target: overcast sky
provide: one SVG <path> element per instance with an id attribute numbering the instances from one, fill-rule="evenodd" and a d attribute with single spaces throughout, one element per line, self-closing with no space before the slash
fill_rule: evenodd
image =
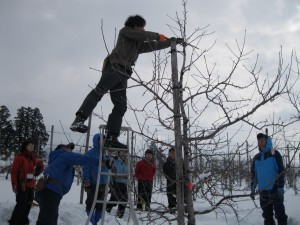
<path id="1" fill-rule="evenodd" d="M 59 121 L 61 121 L 67 133 L 72 135 L 72 139 L 77 140 L 80 136 L 69 131 L 69 125 L 73 120 L 76 111 L 90 90 L 89 86 L 93 86 L 99 81 L 100 73 L 89 68 L 100 69 L 107 52 L 104 45 L 101 32 L 101 18 L 103 22 L 104 30 L 109 50 L 113 47 L 115 32 L 122 28 L 125 20 L 129 15 L 138 14 L 142 15 L 147 21 L 146 30 L 158 32 L 169 36 L 173 35 L 167 25 L 173 23 L 169 17 L 173 17 L 176 12 L 182 13 L 181 0 L 128 0 L 124 1 L 110 0 L 0 0 L 0 104 L 8 107 L 12 116 L 16 115 L 16 110 L 22 106 L 38 107 L 42 113 L 48 132 L 53 124 L 56 132 L 62 132 Z M 216 60 L 222 60 L 222 54 L 226 48 L 224 43 L 234 43 L 235 39 L 242 39 L 246 29 L 247 33 L 246 45 L 248 50 L 254 50 L 255 54 L 259 54 L 265 68 L 275 67 L 281 45 L 286 56 L 294 49 L 299 51 L 300 43 L 300 0 L 189 0 L 187 7 L 190 33 L 195 28 L 210 25 L 210 31 L 215 32 L 210 39 L 217 39 L 216 52 Z M 151 63 L 153 59 L 153 54 L 147 54 L 138 60 L 136 69 L 140 73 L 151 74 Z M 109 113 L 112 107 L 108 96 L 105 96 L 95 109 L 96 112 L 103 110 Z M 94 118 L 91 134 L 95 134 L 100 121 Z M 55 144 L 66 141 L 63 135 L 56 134 Z M 138 94 L 131 91 L 128 97 L 130 102 L 133 97 L 130 94 Z"/>

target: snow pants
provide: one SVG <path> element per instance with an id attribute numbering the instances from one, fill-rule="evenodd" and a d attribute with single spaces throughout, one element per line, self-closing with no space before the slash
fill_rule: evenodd
<path id="1" fill-rule="evenodd" d="M 176 183 L 174 182 L 167 181 L 167 193 L 168 203 L 168 207 L 169 209 L 174 208 L 176 208 L 177 204 L 176 195 Z"/>
<path id="2" fill-rule="evenodd" d="M 93 185 L 92 187 L 91 185 L 91 189 L 90 191 L 87 195 L 86 202 L 85 200 L 86 206 L 86 210 L 89 211 L 91 210 L 95 194 L 96 188 L 97 187 Z M 105 185 L 107 184 L 100 184 L 98 191 L 98 195 L 97 198 L 98 200 L 102 200 L 104 199 L 105 191 Z M 96 203 L 95 210 L 98 211 L 102 211 L 102 208 L 103 204 L 101 203 Z"/>
<path id="3" fill-rule="evenodd" d="M 114 134 L 119 135 L 123 117 L 127 109 L 127 95 L 126 97 L 127 80 L 129 76 L 119 70 L 108 63 L 108 64 L 103 71 L 101 78 L 95 89 L 92 90 L 86 97 L 78 111 L 77 110 L 76 115 L 80 115 L 86 118 L 89 117 L 99 101 L 102 99 L 103 95 L 110 91 L 111 100 L 114 106 L 111 113 L 108 118 L 107 125 L 107 130 Z"/>
<path id="4" fill-rule="evenodd" d="M 40 207 L 40 211 L 38 217 L 38 221 L 37 219 L 36 225 L 57 225 L 59 205 L 62 198 L 60 195 L 53 191 L 47 188 L 45 188 L 45 189 L 41 191 L 36 193 L 36 199 L 38 202 Z"/>
<path id="5" fill-rule="evenodd" d="M 137 207 L 138 209 L 142 209 L 142 204 L 144 201 L 146 208 L 150 208 L 151 199 L 152 195 L 152 189 L 153 183 L 152 181 L 140 180 L 138 182 L 138 202 Z"/>
<path id="6" fill-rule="evenodd" d="M 21 188 L 18 188 L 18 192 L 16 195 L 16 204 L 11 216 L 11 220 L 10 218 L 9 223 L 11 225 L 25 225 L 29 224 L 29 220 L 28 217 L 32 204 L 34 196 L 34 189 L 32 188 L 26 188 L 25 192 L 22 191 Z"/>
<path id="7" fill-rule="evenodd" d="M 127 184 L 125 183 L 114 182 L 111 186 L 111 196 L 109 201 L 122 201 L 127 202 L 128 200 Z M 126 206 L 126 204 L 118 204 L 118 212 L 121 214 L 124 214 Z M 107 209 L 111 209 L 113 207 L 117 205 L 117 204 L 114 204 L 111 203 L 107 204 Z"/>
<path id="8" fill-rule="evenodd" d="M 285 214 L 284 199 L 283 195 L 280 195 L 272 190 L 266 190 L 261 192 L 260 197 L 260 205 L 263 211 L 262 215 L 266 222 L 274 220 L 272 215 L 274 215 L 273 210 L 275 211 L 275 218 L 279 221 L 277 222 L 286 223 L 287 221 L 287 215 Z"/>

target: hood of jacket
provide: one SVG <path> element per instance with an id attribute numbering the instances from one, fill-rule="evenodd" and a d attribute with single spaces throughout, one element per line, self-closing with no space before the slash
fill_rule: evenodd
<path id="1" fill-rule="evenodd" d="M 259 150 L 263 153 L 267 152 L 272 150 L 273 146 L 271 137 L 268 137 L 267 143 L 266 143 L 265 147 L 261 150 Z"/>
<path id="2" fill-rule="evenodd" d="M 100 150 L 100 146 L 99 142 L 100 138 L 100 133 L 98 133 L 94 135 L 93 140 L 93 145 L 94 149 L 99 150 Z"/>

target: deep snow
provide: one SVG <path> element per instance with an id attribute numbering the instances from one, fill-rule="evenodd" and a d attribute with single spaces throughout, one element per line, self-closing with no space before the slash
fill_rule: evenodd
<path id="1" fill-rule="evenodd" d="M 231 208 L 223 206 L 222 209 L 218 209 L 208 214 L 202 215 L 197 215 L 196 218 L 197 224 L 206 225 L 233 225 L 237 224 L 244 225 L 254 225 L 263 224 L 263 220 L 261 216 L 261 209 L 255 207 L 252 201 L 248 198 L 244 198 L 236 203 L 237 205 L 238 219 Z M 86 221 L 87 216 L 85 213 L 85 205 L 79 204 L 79 200 L 80 186 L 77 185 L 75 179 L 71 190 L 62 200 L 59 211 L 59 218 L 58 225 L 84 225 Z M 5 178 L 6 174 L 0 174 L 0 224 L 5 225 L 9 223 L 5 222 L 10 218 L 15 202 L 15 196 L 11 189 L 10 178 L 7 181 Z M 291 225 L 300 225 L 300 195 L 295 195 L 295 192 L 291 189 L 287 189 L 285 196 L 285 203 L 287 214 L 295 221 L 297 221 Z M 153 213 L 137 212 L 137 217 L 139 220 L 139 224 L 143 225 L 170 224 L 163 218 L 158 218 L 152 222 L 148 222 L 158 217 L 158 215 Z M 105 224 L 119 224 L 123 225 L 128 224 L 134 224 L 129 219 L 128 208 L 123 219 L 117 219 L 113 216 L 116 212 L 116 206 L 110 214 L 105 214 Z M 38 215 L 39 209 L 38 207 L 33 207 L 29 217 L 31 225 L 35 224 Z M 167 202 L 166 197 L 163 193 L 155 194 L 153 196 L 154 200 L 163 204 Z M 202 203 L 195 201 L 195 209 L 198 210 L 208 208 Z M 173 220 L 175 215 L 168 214 L 163 215 Z M 177 224 L 178 223 L 172 220 L 171 225 Z M 255 203 L 259 206 L 258 199 Z M 153 203 L 152 208 L 157 207 Z"/>

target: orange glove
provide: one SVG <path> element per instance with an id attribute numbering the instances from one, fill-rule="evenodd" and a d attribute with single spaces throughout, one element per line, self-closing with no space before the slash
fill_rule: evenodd
<path id="1" fill-rule="evenodd" d="M 159 36 L 158 40 L 161 42 L 162 42 L 168 39 L 165 35 L 161 34 L 159 34 Z"/>

